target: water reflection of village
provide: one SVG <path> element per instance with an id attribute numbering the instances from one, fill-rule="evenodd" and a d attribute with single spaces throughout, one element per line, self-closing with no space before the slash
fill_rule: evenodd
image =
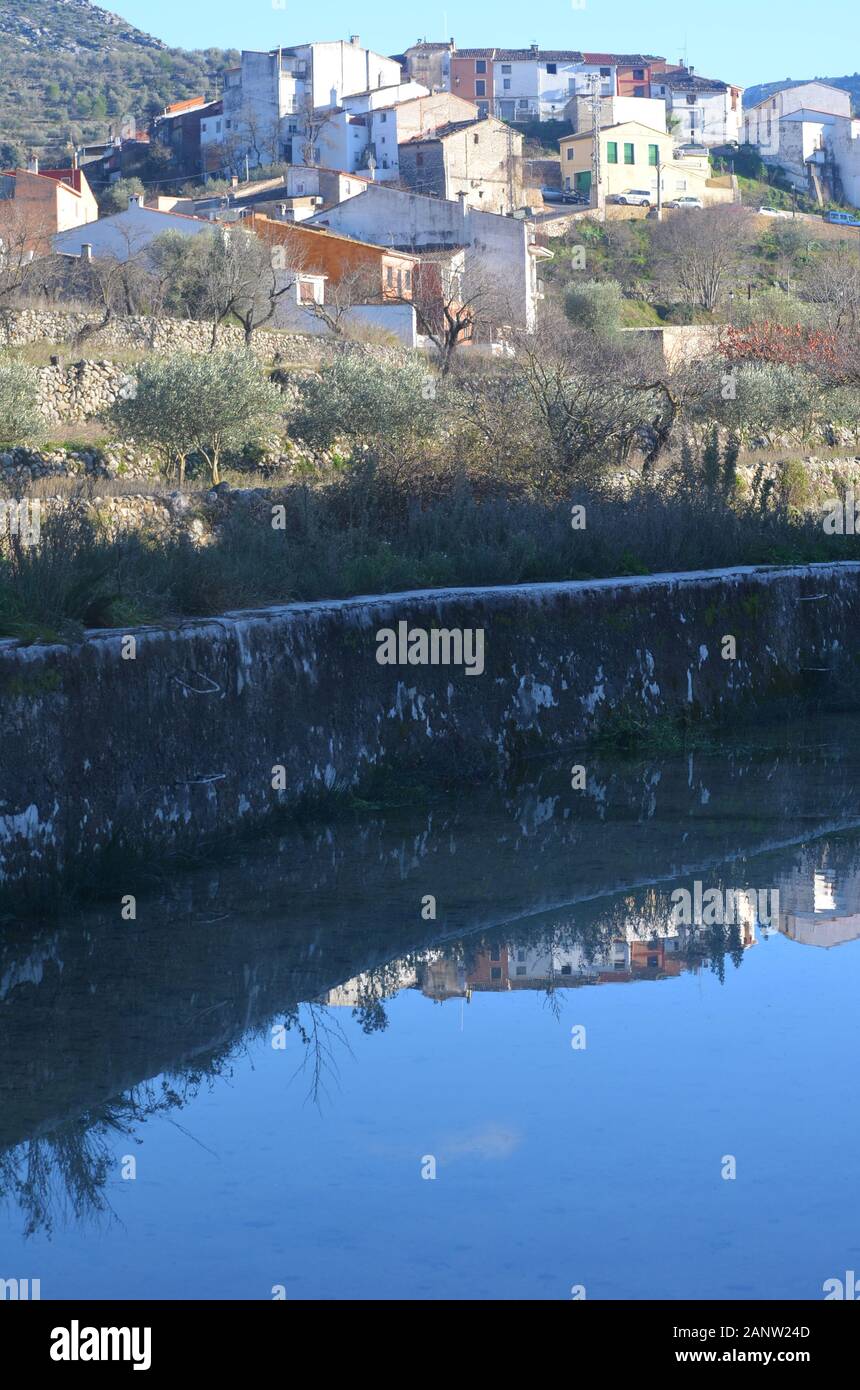
<path id="1" fill-rule="evenodd" d="M 585 986 L 667 980 L 701 970 L 713 964 L 713 945 L 700 926 L 674 926 L 667 894 L 653 890 L 615 905 L 615 925 L 583 940 L 573 923 L 562 924 L 540 935 L 539 943 L 531 933 L 521 939 L 496 939 L 469 947 L 469 942 L 427 950 L 378 970 L 366 972 L 329 991 L 322 1000 L 329 1006 L 365 1010 L 374 1002 L 382 1003 L 404 990 L 416 990 L 437 1003 L 452 999 L 471 1000 L 474 994 L 526 990 L 549 992 Z M 809 846 L 791 869 L 774 876 L 779 898 L 778 933 L 800 944 L 828 949 L 860 938 L 860 868 L 834 864 L 829 853 Z M 738 963 L 746 950 L 774 934 L 774 927 L 757 919 L 754 894 L 740 894 L 735 922 L 725 934 L 724 948 Z"/>
<path id="2" fill-rule="evenodd" d="M 523 990 L 547 992 L 584 986 L 666 980 L 679 976 L 684 971 L 698 972 L 707 961 L 697 927 L 665 927 L 658 935 L 641 921 L 633 921 L 614 931 L 609 939 L 598 943 L 570 939 L 570 928 L 564 925 L 535 944 L 533 939 L 526 942 L 495 942 L 469 948 L 469 943 L 425 951 L 376 971 L 366 972 L 328 992 L 322 1001 L 331 1007 L 365 1008 L 373 1000 L 384 1000 L 410 988 L 437 1002 L 458 998 L 470 1001 L 474 994 Z M 741 952 L 756 944 L 756 923 L 751 910 L 739 917 L 732 946 Z"/>

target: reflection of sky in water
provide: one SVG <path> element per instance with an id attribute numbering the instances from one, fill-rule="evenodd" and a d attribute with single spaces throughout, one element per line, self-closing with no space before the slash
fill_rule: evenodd
<path id="1" fill-rule="evenodd" d="M 379 842 L 380 882 L 369 883 L 366 823 L 311 844 L 326 872 L 304 894 L 252 864 L 236 882 L 205 877 L 192 928 L 176 908 L 139 930 L 129 957 L 121 957 L 114 923 L 20 929 L 0 947 L 0 1058 L 0 1111 L 8 1140 L 54 1132 L 80 1213 L 55 1211 L 53 1235 L 22 1236 L 25 1217 L 14 1199 L 0 1212 L 0 1277 L 41 1279 L 42 1297 L 268 1298 L 282 1284 L 289 1298 L 569 1298 L 571 1285 L 585 1284 L 590 1298 L 820 1298 L 823 1281 L 860 1265 L 860 1233 L 854 1191 L 860 1153 L 855 1023 L 860 966 L 860 833 L 831 830 L 852 823 L 854 768 L 841 788 L 811 768 L 787 775 L 780 795 L 759 769 L 755 822 L 718 763 L 707 770 L 708 799 L 683 763 L 675 792 L 669 766 L 642 778 L 649 800 L 627 825 L 613 824 L 611 777 L 593 835 L 570 836 L 562 798 L 537 793 L 530 804 L 557 808 L 511 842 L 502 831 L 524 820 L 512 802 L 493 822 L 486 804 L 460 807 L 456 828 L 436 820 L 424 839 L 386 828 Z M 779 889 L 779 929 L 763 931 L 746 915 L 718 952 L 670 923 L 670 892 L 697 879 L 722 888 Z M 431 881 L 461 929 L 404 927 L 404 911 L 430 888 L 417 846 L 435 865 Z M 123 1092 L 152 1078 L 136 1099 L 153 1113 L 141 1124 L 119 1104 Z M 271 1028 L 297 1000 L 290 1022 L 282 1049 L 271 1046 Z M 137 1181 L 119 1180 L 122 1156 L 137 1158 Z M 737 1181 L 720 1178 L 727 1154 L 737 1158 Z M 388 932 L 404 943 L 400 956 L 384 950 Z M 109 1208 L 98 1215 L 86 1201 L 101 1192 Z M 42 1044 L 61 1017 L 62 1044 Z M 421 1179 L 428 1159 L 435 1160 L 436 1180 Z M 580 1026 L 588 1045 L 570 1046 Z"/>
<path id="2" fill-rule="evenodd" d="M 854 1190 L 859 1151 L 855 1025 L 860 949 L 802 953 L 776 934 L 730 971 L 725 987 L 709 972 L 622 989 L 586 987 L 565 998 L 558 1020 L 534 992 L 477 995 L 439 1005 L 410 989 L 389 1002 L 390 1029 L 365 1036 L 347 1013 L 320 1109 L 307 1102 L 307 1076 L 295 1076 L 296 1050 L 273 1051 L 264 1040 L 176 1117 L 143 1126 L 141 1147 L 124 1141 L 114 1150 L 138 1156 L 137 1183 L 109 1183 L 116 1222 L 21 1242 L 5 1228 L 2 1262 L 42 1280 L 43 1295 L 265 1298 L 278 1282 L 295 1298 L 566 1298 L 571 1284 L 584 1282 L 592 1298 L 817 1297 L 825 1277 L 858 1264 L 860 1246 Z M 721 1158 L 731 1152 L 738 1160 L 738 1181 L 720 1179 Z M 574 1023 L 587 1027 L 587 1050 L 572 1051 L 568 1039 Z M 436 1181 L 419 1177 L 424 1155 L 437 1158 Z"/>

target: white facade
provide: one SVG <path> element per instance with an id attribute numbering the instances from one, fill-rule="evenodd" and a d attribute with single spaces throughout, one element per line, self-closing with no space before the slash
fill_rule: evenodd
<path id="1" fill-rule="evenodd" d="M 698 78 L 687 69 L 678 74 L 668 73 L 657 74 L 651 81 L 651 96 L 664 99 L 668 118 L 674 118 L 673 133 L 676 143 L 698 143 L 709 147 L 740 142 L 742 138 L 743 117 L 741 89 L 721 82 Z"/>
<path id="2" fill-rule="evenodd" d="M 860 206 L 860 120 L 851 117 L 851 94 L 825 83 L 809 82 L 776 92 L 744 113 L 743 140 L 756 148 L 765 162 L 781 168 L 792 185 L 798 190 L 823 199 L 831 197 L 856 207 Z"/>
<path id="3" fill-rule="evenodd" d="M 300 149 L 308 140 L 309 111 L 339 106 L 346 95 L 400 85 L 402 76 L 399 62 L 361 47 L 357 37 L 349 42 L 317 43 L 265 52 L 243 51 L 241 65 L 225 74 L 224 97 L 224 138 L 232 159 L 247 158 L 252 166 L 285 160 L 299 163 Z M 315 136 L 317 120 L 313 117 L 311 134 Z"/>
<path id="4" fill-rule="evenodd" d="M 573 97 L 591 92 L 594 76 L 598 79 L 600 94 L 607 97 L 615 92 L 615 78 L 613 69 L 584 61 L 581 55 L 535 51 L 526 57 L 503 52 L 493 61 L 494 115 L 503 120 L 540 120 L 565 119 L 565 108 Z"/>
<path id="5" fill-rule="evenodd" d="M 454 201 L 407 192 L 373 184 L 363 193 L 311 220 L 351 237 L 380 245 L 409 249 L 466 247 L 465 277 L 474 276 L 499 287 L 499 296 L 505 298 L 513 326 L 533 332 L 537 321 L 537 306 L 540 295 L 538 261 L 549 254 L 536 246 L 533 226 L 525 220 L 469 208 L 463 198 Z"/>
<path id="6" fill-rule="evenodd" d="M 209 220 L 144 207 L 139 199 L 132 199 L 127 211 L 100 219 L 83 227 L 71 229 L 58 234 L 52 239 L 55 252 L 81 256 L 83 246 L 90 245 L 94 257 L 106 257 L 121 261 L 129 260 L 142 252 L 159 236 L 169 231 L 175 231 L 190 237 L 212 229 Z"/>

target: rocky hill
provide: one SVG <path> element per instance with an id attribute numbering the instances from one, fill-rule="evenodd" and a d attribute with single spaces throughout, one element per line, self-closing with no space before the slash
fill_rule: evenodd
<path id="1" fill-rule="evenodd" d="M 68 156 L 72 142 L 97 141 L 136 117 L 141 123 L 167 102 L 203 93 L 214 94 L 223 67 L 236 60 L 236 53 L 215 49 L 193 52 L 172 48 L 88 0 L 0 0 L 0 165 L 17 163 L 32 150 L 44 158 Z"/>

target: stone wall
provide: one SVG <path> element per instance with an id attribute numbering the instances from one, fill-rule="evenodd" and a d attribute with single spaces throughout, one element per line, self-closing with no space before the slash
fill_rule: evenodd
<path id="1" fill-rule="evenodd" d="M 210 352 L 212 343 L 212 325 L 201 321 L 142 316 L 116 317 L 105 327 L 99 327 L 102 318 L 96 313 L 40 309 L 1 309 L 0 314 L 0 348 L 48 342 L 72 351 L 168 354 L 179 351 L 197 353 Z M 339 352 L 365 352 L 383 360 L 402 361 L 408 349 L 395 346 L 379 346 L 336 337 L 323 337 L 259 328 L 252 338 L 251 350 L 264 361 L 283 361 L 300 366 L 317 366 Z M 237 326 L 219 327 L 217 341 L 218 348 L 239 350 L 245 347 L 244 333 Z"/>
<path id="2" fill-rule="evenodd" d="M 110 361 L 82 360 L 68 365 L 50 365 L 39 370 L 39 405 L 49 424 L 64 422 L 89 420 L 104 415 L 121 396 L 133 387 L 134 377 L 129 371 Z"/>
<path id="3" fill-rule="evenodd" d="M 0 893 L 20 911 L 74 879 L 98 877 L 107 860 L 198 850 L 208 840 L 265 822 L 274 812 L 339 788 L 359 787 L 373 769 L 392 769 L 407 783 L 437 772 L 472 781 L 518 757 L 566 751 L 616 726 L 678 717 L 726 719 L 799 707 L 805 699 L 856 709 L 860 687 L 860 563 L 786 569 L 752 569 L 644 578 L 404 594 L 302 604 L 181 623 L 172 628 L 93 633 L 79 646 L 0 644 L 0 711 L 4 727 L 0 772 Z M 463 665 L 381 665 L 377 633 L 403 622 L 410 628 L 483 631 L 484 672 L 470 676 Z M 735 638 L 736 659 L 722 659 L 724 636 Z"/>
<path id="4" fill-rule="evenodd" d="M 85 334 L 86 350 L 168 353 L 177 351 L 208 352 L 211 347 L 211 325 L 203 322 L 156 317 L 135 316 L 114 318 L 106 327 Z M 5 309 L 0 312 L 0 347 L 19 346 L 35 343 L 67 344 L 74 351 L 76 340 L 83 331 L 98 328 L 102 318 L 96 313 L 39 309 Z M 317 339 L 305 335 L 259 329 L 252 342 L 253 349 L 264 359 L 271 359 L 278 355 L 297 361 L 316 360 L 327 350 Z M 219 329 L 218 344 L 226 348 L 244 346 L 244 335 L 238 327 L 229 326 Z"/>

